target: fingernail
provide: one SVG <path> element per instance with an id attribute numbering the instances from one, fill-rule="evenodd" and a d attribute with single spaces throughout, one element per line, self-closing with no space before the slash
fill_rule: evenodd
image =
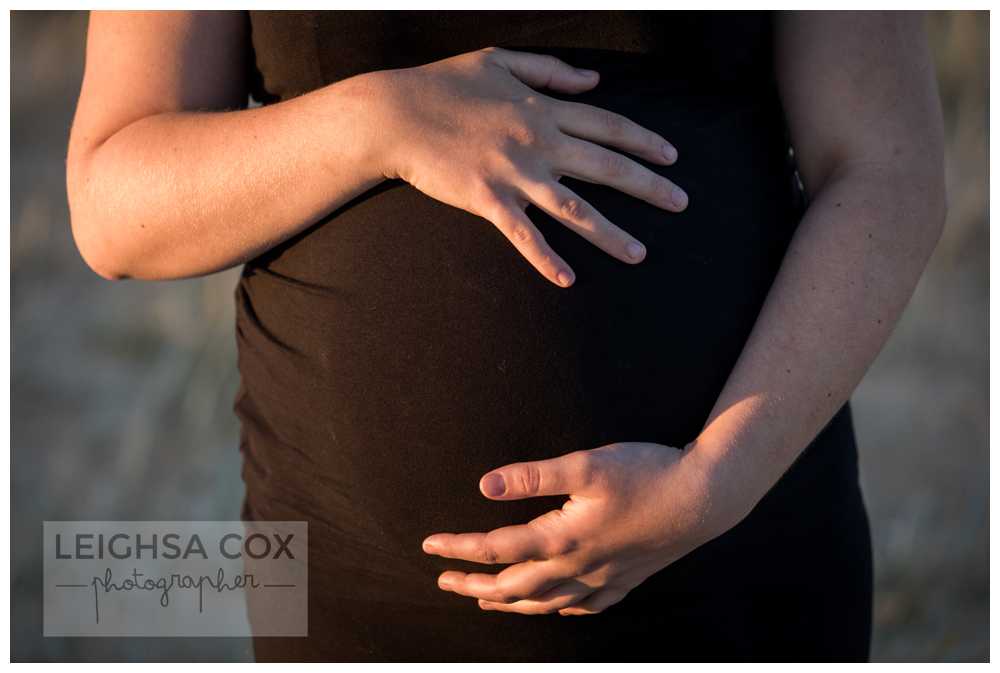
<path id="1" fill-rule="evenodd" d="M 634 260 L 638 260 L 642 258 L 644 254 L 644 246 L 643 246 L 637 242 L 633 241 L 628 243 L 627 248 L 627 252 L 628 256 Z"/>
<path id="2" fill-rule="evenodd" d="M 429 538 L 424 541 L 422 547 L 425 552 L 429 552 L 433 551 L 436 547 L 436 542 L 435 542 Z"/>
<path id="3" fill-rule="evenodd" d="M 674 187 L 671 199 L 674 205 L 679 208 L 684 208 L 688 202 L 688 196 L 683 190 L 678 187 Z"/>
<path id="4" fill-rule="evenodd" d="M 597 71 L 586 69 L 576 68 L 576 72 L 580 75 L 587 78 L 591 78 L 597 75 Z"/>
<path id="5" fill-rule="evenodd" d="M 673 146 L 668 143 L 663 144 L 663 154 L 667 161 L 672 162 L 676 161 L 678 155 L 677 151 Z"/>
<path id="6" fill-rule="evenodd" d="M 490 473 L 483 481 L 482 490 L 487 496 L 494 497 L 502 495 L 505 491 L 505 483 L 501 474 L 497 473 Z"/>
<path id="7" fill-rule="evenodd" d="M 573 281 L 573 277 L 572 274 L 564 270 L 560 270 L 557 275 L 557 279 L 560 285 L 567 287 L 571 285 Z"/>

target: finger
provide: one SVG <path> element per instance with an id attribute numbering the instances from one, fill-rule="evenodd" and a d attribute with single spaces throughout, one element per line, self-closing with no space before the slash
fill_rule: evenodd
<path id="1" fill-rule="evenodd" d="M 509 202 L 499 202 L 486 216 L 511 242 L 524 258 L 547 279 L 562 287 L 569 287 L 574 281 L 575 275 L 567 263 L 549 246 L 544 237 L 537 229 L 523 210 Z"/>
<path id="2" fill-rule="evenodd" d="M 542 531 L 528 524 L 520 524 L 496 529 L 487 533 L 464 533 L 460 534 L 440 533 L 432 535 L 424 540 L 423 547 L 425 552 L 448 558 L 458 559 L 487 564 L 506 564 L 546 558 L 549 547 Z"/>
<path id="3" fill-rule="evenodd" d="M 579 615 L 590 615 L 602 612 L 609 607 L 619 602 L 627 595 L 628 591 L 620 589 L 608 587 L 597 591 L 578 603 L 569 607 L 563 608 L 558 611 L 560 615 L 568 616 Z"/>
<path id="4" fill-rule="evenodd" d="M 545 88 L 570 93 L 578 93 L 592 88 L 599 82 L 599 74 L 593 70 L 577 69 L 558 58 L 550 55 L 519 51 L 496 47 L 489 47 L 484 49 L 494 61 L 505 68 L 522 82 L 534 88 Z"/>
<path id="5" fill-rule="evenodd" d="M 497 574 L 483 573 L 467 573 L 452 570 L 446 571 L 439 576 L 438 583 L 440 588 L 460 595 L 502 603 L 511 603 L 522 600 L 535 598 L 555 586 L 574 577 L 575 571 L 571 564 L 553 560 L 525 562 L 510 566 Z"/>
<path id="6" fill-rule="evenodd" d="M 689 201 L 685 192 L 673 182 L 623 155 L 588 141 L 566 136 L 566 140 L 555 153 L 553 168 L 566 175 L 593 183 L 607 185 L 664 209 L 676 212 L 682 211 Z"/>
<path id="7" fill-rule="evenodd" d="M 506 500 L 554 495 L 584 493 L 588 491 L 592 485 L 597 458 L 592 450 L 579 450 L 553 458 L 534 461 L 528 461 L 510 464 L 491 471 L 480 480 L 480 489 L 489 499 Z"/>
<path id="8" fill-rule="evenodd" d="M 556 181 L 550 182 L 530 182 L 519 187 L 525 197 L 543 211 L 612 256 L 626 263 L 635 264 L 643 260 L 646 253 L 645 245 L 609 221 L 591 205 L 567 187 Z"/>
<path id="9" fill-rule="evenodd" d="M 577 580 L 570 580 L 559 584 L 544 592 L 535 599 L 525 599 L 509 603 L 496 602 L 479 599 L 478 604 L 481 609 L 508 612 L 515 612 L 525 614 L 547 614 L 578 603 L 593 593 L 595 589 Z"/>
<path id="10" fill-rule="evenodd" d="M 617 147 L 654 162 L 669 165 L 676 161 L 678 154 L 675 146 L 658 134 L 643 127 L 625 116 L 603 108 L 574 101 L 563 101 L 554 99 L 550 102 L 558 127 L 566 133 L 578 137 Z"/>

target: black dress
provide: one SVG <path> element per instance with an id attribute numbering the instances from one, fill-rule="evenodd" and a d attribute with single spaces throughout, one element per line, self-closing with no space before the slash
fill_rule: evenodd
<path id="1" fill-rule="evenodd" d="M 743 523 L 655 575 L 605 612 L 584 618 L 480 611 L 475 600 L 439 590 L 435 577 L 448 568 L 497 572 L 500 568 L 444 559 L 421 551 L 422 538 L 434 532 L 482 531 L 525 521 L 562 504 L 562 496 L 496 503 L 478 493 L 478 479 L 492 468 L 622 441 L 648 441 L 681 448 L 699 433 L 751 330 L 804 208 L 773 76 L 771 15 L 767 12 L 488 11 L 474 12 L 374 11 L 252 12 L 254 97 L 268 105 L 365 71 L 416 66 L 490 45 L 559 56 L 574 66 L 600 70 L 600 85 L 581 95 L 548 94 L 617 111 L 675 143 L 681 159 L 673 166 L 644 165 L 676 181 L 691 197 L 684 213 L 670 213 L 617 190 L 568 178 L 561 181 L 647 245 L 647 258 L 635 267 L 616 260 L 532 205 L 526 211 L 552 245 L 577 271 L 574 286 L 560 289 L 535 271 L 489 221 L 432 199 L 402 181 L 387 181 L 336 210 L 317 224 L 245 265 L 236 292 L 240 388 L 234 408 L 242 423 L 246 519 L 309 521 L 309 638 L 255 638 L 258 660 L 645 661 L 754 659 L 859 660 L 868 658 L 871 626 L 871 552 L 849 405 L 845 405 Z M 268 606 L 250 604 L 252 624 Z"/>

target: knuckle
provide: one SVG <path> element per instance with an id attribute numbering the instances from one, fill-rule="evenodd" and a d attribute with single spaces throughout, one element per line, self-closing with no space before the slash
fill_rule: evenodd
<path id="1" fill-rule="evenodd" d="M 574 536 L 565 536 L 562 541 L 561 552 L 567 555 L 577 552 L 581 547 L 581 543 L 579 539 Z"/>
<path id="2" fill-rule="evenodd" d="M 489 564 L 493 564 L 497 563 L 499 556 L 492 540 L 490 540 L 489 536 L 485 536 L 480 543 L 477 551 L 477 555 L 482 562 Z"/>
<path id="3" fill-rule="evenodd" d="M 507 141 L 523 147 L 529 147 L 541 150 L 554 147 L 558 139 L 557 132 L 558 128 L 546 112 L 539 108 L 539 99 L 535 96 L 531 95 L 517 103 L 513 102 L 508 103 L 510 120 L 508 129 L 506 133 Z"/>
<path id="4" fill-rule="evenodd" d="M 606 131 L 611 137 L 616 138 L 620 137 L 624 132 L 626 124 L 624 119 L 621 115 L 609 110 L 602 110 L 602 122 Z"/>
<path id="5" fill-rule="evenodd" d="M 539 469 L 533 465 L 524 465 L 516 474 L 517 481 L 522 493 L 529 495 L 538 492 L 541 484 L 541 474 Z"/>
<path id="6" fill-rule="evenodd" d="M 492 600 L 503 603 L 512 603 L 521 600 L 521 596 L 512 587 L 506 586 L 498 586 L 494 592 Z"/>
<path id="7" fill-rule="evenodd" d="M 561 199 L 559 206 L 559 211 L 563 216 L 572 220 L 580 220 L 584 218 L 585 214 L 585 207 L 580 199 L 573 197 L 566 197 Z"/>
<path id="8" fill-rule="evenodd" d="M 581 561 L 578 565 L 578 576 L 586 575 L 586 576 L 590 577 L 600 573 L 601 569 L 606 565 L 606 561 L 600 558 L 589 558 Z"/>
<path id="9" fill-rule="evenodd" d="M 605 174 L 611 177 L 621 177 L 626 176 L 629 172 L 629 162 L 623 155 L 610 151 L 605 153 L 602 159 L 603 170 Z"/>
<path id="10" fill-rule="evenodd" d="M 541 253 L 538 258 L 538 265 L 546 269 L 551 269 L 556 266 L 555 259 L 551 254 L 547 253 Z"/>
<path id="11" fill-rule="evenodd" d="M 499 54 L 500 48 L 494 45 L 490 45 L 480 49 L 479 52 L 486 60 L 492 59 Z"/>
<path id="12" fill-rule="evenodd" d="M 553 71 L 563 65 L 563 62 L 558 58 L 550 54 L 541 55 L 543 66 L 550 70 L 548 71 Z"/>
<path id="13" fill-rule="evenodd" d="M 567 555 L 575 551 L 579 548 L 579 543 L 576 539 L 569 536 L 562 536 L 553 538 L 548 541 L 546 552 L 550 557 Z"/>
<path id="14" fill-rule="evenodd" d="M 469 54 L 471 67 L 475 68 L 478 72 L 483 73 L 490 69 L 497 68 L 504 68 L 503 64 L 500 57 L 500 48 L 490 46 L 478 50 Z"/>
<path id="15" fill-rule="evenodd" d="M 577 462 L 577 467 L 579 474 L 579 480 L 587 486 L 592 486 L 599 483 L 604 476 L 600 458 L 595 452 L 589 451 L 582 451 L 578 453 Z"/>
<path id="16" fill-rule="evenodd" d="M 540 140 L 540 134 L 530 126 L 526 124 L 521 124 L 513 127 L 508 131 L 509 137 L 517 144 L 523 146 L 535 146 L 539 144 Z"/>
<path id="17" fill-rule="evenodd" d="M 512 236 L 516 241 L 525 243 L 531 240 L 532 234 L 527 225 L 522 222 L 520 222 L 513 226 Z"/>

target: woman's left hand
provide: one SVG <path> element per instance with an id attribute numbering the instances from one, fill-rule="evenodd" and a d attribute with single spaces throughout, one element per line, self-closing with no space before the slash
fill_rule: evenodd
<path id="1" fill-rule="evenodd" d="M 720 488 L 718 474 L 703 450 L 681 450 L 661 444 L 626 442 L 573 452 L 553 459 L 510 464 L 487 473 L 480 482 L 480 490 L 490 499 L 507 500 L 568 493 L 569 498 L 561 509 L 551 511 L 525 524 L 502 527 L 486 533 L 437 533 L 424 539 L 423 551 L 445 557 L 490 564 L 512 564 L 496 574 L 446 571 L 439 578 L 440 588 L 478 599 L 480 608 L 528 614 L 558 613 L 562 615 L 595 614 L 622 600 L 628 592 L 656 572 L 736 524 L 747 513 L 741 504 L 731 500 L 733 490 Z"/>

